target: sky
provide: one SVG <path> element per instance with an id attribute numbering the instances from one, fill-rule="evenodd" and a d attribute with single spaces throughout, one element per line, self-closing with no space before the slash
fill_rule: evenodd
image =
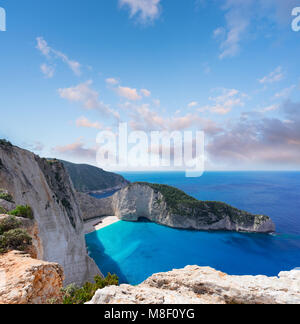
<path id="1" fill-rule="evenodd" d="M 210 170 L 300 170 L 300 32 L 292 31 L 292 9 L 300 5 L 298 0 L 69 0 L 0 0 L 0 6 L 6 10 L 7 30 L 0 33 L 0 99 L 1 115 L 0 138 L 4 138 L 43 157 L 54 157 L 78 163 L 96 164 L 97 132 L 105 130 L 117 131 L 119 123 L 127 122 L 131 131 L 175 131 L 200 130 L 205 132 L 205 144 L 206 168 Z"/>

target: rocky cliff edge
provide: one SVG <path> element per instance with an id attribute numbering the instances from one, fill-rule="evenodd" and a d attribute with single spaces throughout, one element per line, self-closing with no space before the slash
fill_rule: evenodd
<path id="1" fill-rule="evenodd" d="M 255 276 L 231 276 L 207 267 L 189 266 L 184 269 L 171 271 L 171 272 L 155 274 L 139 286 L 122 285 L 118 287 L 114 285 L 97 291 L 94 297 L 88 304 L 300 304 L 300 271 L 281 272 L 278 277 Z"/>
<path id="2" fill-rule="evenodd" d="M 33 243 L 37 252 L 37 258 L 41 260 L 58 263 L 63 267 L 65 275 L 65 285 L 72 283 L 80 285 L 87 281 L 92 281 L 95 275 L 100 274 L 100 272 L 94 261 L 88 256 L 85 242 L 81 212 L 76 200 L 75 191 L 69 177 L 63 165 L 57 161 L 50 161 L 39 157 L 28 151 L 24 150 L 2 141 L 0 144 L 0 188 L 8 191 L 13 198 L 15 205 L 29 205 L 33 211 L 38 240 L 33 237 Z"/>

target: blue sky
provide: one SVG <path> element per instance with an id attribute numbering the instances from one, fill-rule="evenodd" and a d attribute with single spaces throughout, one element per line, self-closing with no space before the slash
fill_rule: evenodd
<path id="1" fill-rule="evenodd" d="M 299 66 L 300 34 L 291 30 L 292 9 L 300 3 L 293 0 L 65 0 L 17 0 L 0 0 L 0 6 L 6 10 L 7 20 L 7 32 L 0 32 L 1 55 L 0 66 L 0 93 L 1 117 L 0 137 L 6 137 L 15 144 L 33 151 L 39 155 L 95 164 L 96 136 L 99 130 L 110 129 L 114 130 L 120 121 L 128 122 L 133 130 L 166 130 L 170 131 L 194 129 L 205 130 L 207 168 L 215 170 L 300 169 L 300 70 Z"/>

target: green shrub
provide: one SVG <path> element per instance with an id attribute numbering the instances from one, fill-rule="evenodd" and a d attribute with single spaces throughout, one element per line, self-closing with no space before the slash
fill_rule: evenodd
<path id="1" fill-rule="evenodd" d="M 82 288 L 80 288 L 73 284 L 68 286 L 62 290 L 63 296 L 63 304 L 83 304 L 89 301 L 93 298 L 95 294 L 98 289 L 102 289 L 107 286 L 119 285 L 119 280 L 117 276 L 109 274 L 105 279 L 100 276 L 95 276 L 95 283 L 91 283 L 87 282 Z"/>
<path id="2" fill-rule="evenodd" d="M 17 229 L 13 229 L 3 233 L 3 235 L 0 235 L 0 249 L 1 253 L 5 252 L 8 250 L 14 250 L 25 251 L 28 246 L 31 245 L 32 241 L 31 237 L 28 234 L 25 230 L 18 228 Z"/>
<path id="3" fill-rule="evenodd" d="M 22 223 L 13 216 L 9 216 L 11 217 L 7 217 L 1 220 L 0 221 L 0 235 L 2 235 L 6 232 L 20 227 Z"/>
<path id="4" fill-rule="evenodd" d="M 15 210 L 9 212 L 9 215 L 11 215 L 25 218 L 32 219 L 34 218 L 33 212 L 30 206 L 26 205 L 27 206 L 17 206 Z"/>
<path id="5" fill-rule="evenodd" d="M 0 145 L 2 145 L 12 147 L 12 143 L 10 142 L 5 139 L 0 139 Z"/>
<path id="6" fill-rule="evenodd" d="M 7 212 L 7 211 L 4 207 L 0 206 L 0 214 L 6 214 Z"/>
<path id="7" fill-rule="evenodd" d="M 12 195 L 11 195 L 8 193 L 0 190 L 0 199 L 1 199 L 5 200 L 9 202 L 13 202 L 13 198 Z"/>

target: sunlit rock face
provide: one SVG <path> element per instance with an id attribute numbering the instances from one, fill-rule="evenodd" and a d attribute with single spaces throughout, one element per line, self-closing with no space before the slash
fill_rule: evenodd
<path id="1" fill-rule="evenodd" d="M 16 205 L 29 205 L 33 211 L 38 234 L 38 240 L 34 238 L 33 243 L 36 247 L 38 259 L 51 262 L 55 262 L 59 264 L 63 267 L 65 275 L 65 284 L 74 283 L 80 284 L 92 280 L 94 276 L 100 273 L 100 272 L 94 261 L 89 257 L 87 253 L 83 229 L 83 223 L 80 209 L 76 200 L 75 191 L 68 175 L 63 165 L 56 160 L 50 161 L 42 159 L 30 152 L 10 145 L 0 144 L 0 187 L 6 190 L 11 194 Z"/>
<path id="2" fill-rule="evenodd" d="M 180 270 L 174 270 L 170 272 L 156 274 L 152 276 L 139 286 L 133 286 L 125 285 L 108 287 L 97 291 L 94 297 L 88 304 L 300 304 L 300 271 L 281 272 L 278 277 L 255 276 L 231 276 L 207 267 L 189 266 Z"/>
<path id="3" fill-rule="evenodd" d="M 0 304 L 45 304 L 53 302 L 59 302 L 61 297 L 61 290 L 63 287 L 64 276 L 62 267 L 55 263 L 51 263 L 34 259 L 27 255 L 20 252 L 12 251 L 8 253 L 0 256 Z"/>
<path id="4" fill-rule="evenodd" d="M 141 218 L 146 218 L 151 221 L 160 224 L 175 228 L 183 229 L 206 230 L 217 230 L 238 231 L 264 233 L 275 232 L 275 226 L 271 219 L 267 216 L 261 215 L 254 215 L 249 213 L 232 207 L 224 203 L 199 201 L 187 195 L 178 189 L 167 186 L 156 185 L 144 183 L 136 183 L 130 185 L 116 193 L 111 199 L 112 207 L 114 214 L 122 220 L 129 221 L 137 221 Z"/>

